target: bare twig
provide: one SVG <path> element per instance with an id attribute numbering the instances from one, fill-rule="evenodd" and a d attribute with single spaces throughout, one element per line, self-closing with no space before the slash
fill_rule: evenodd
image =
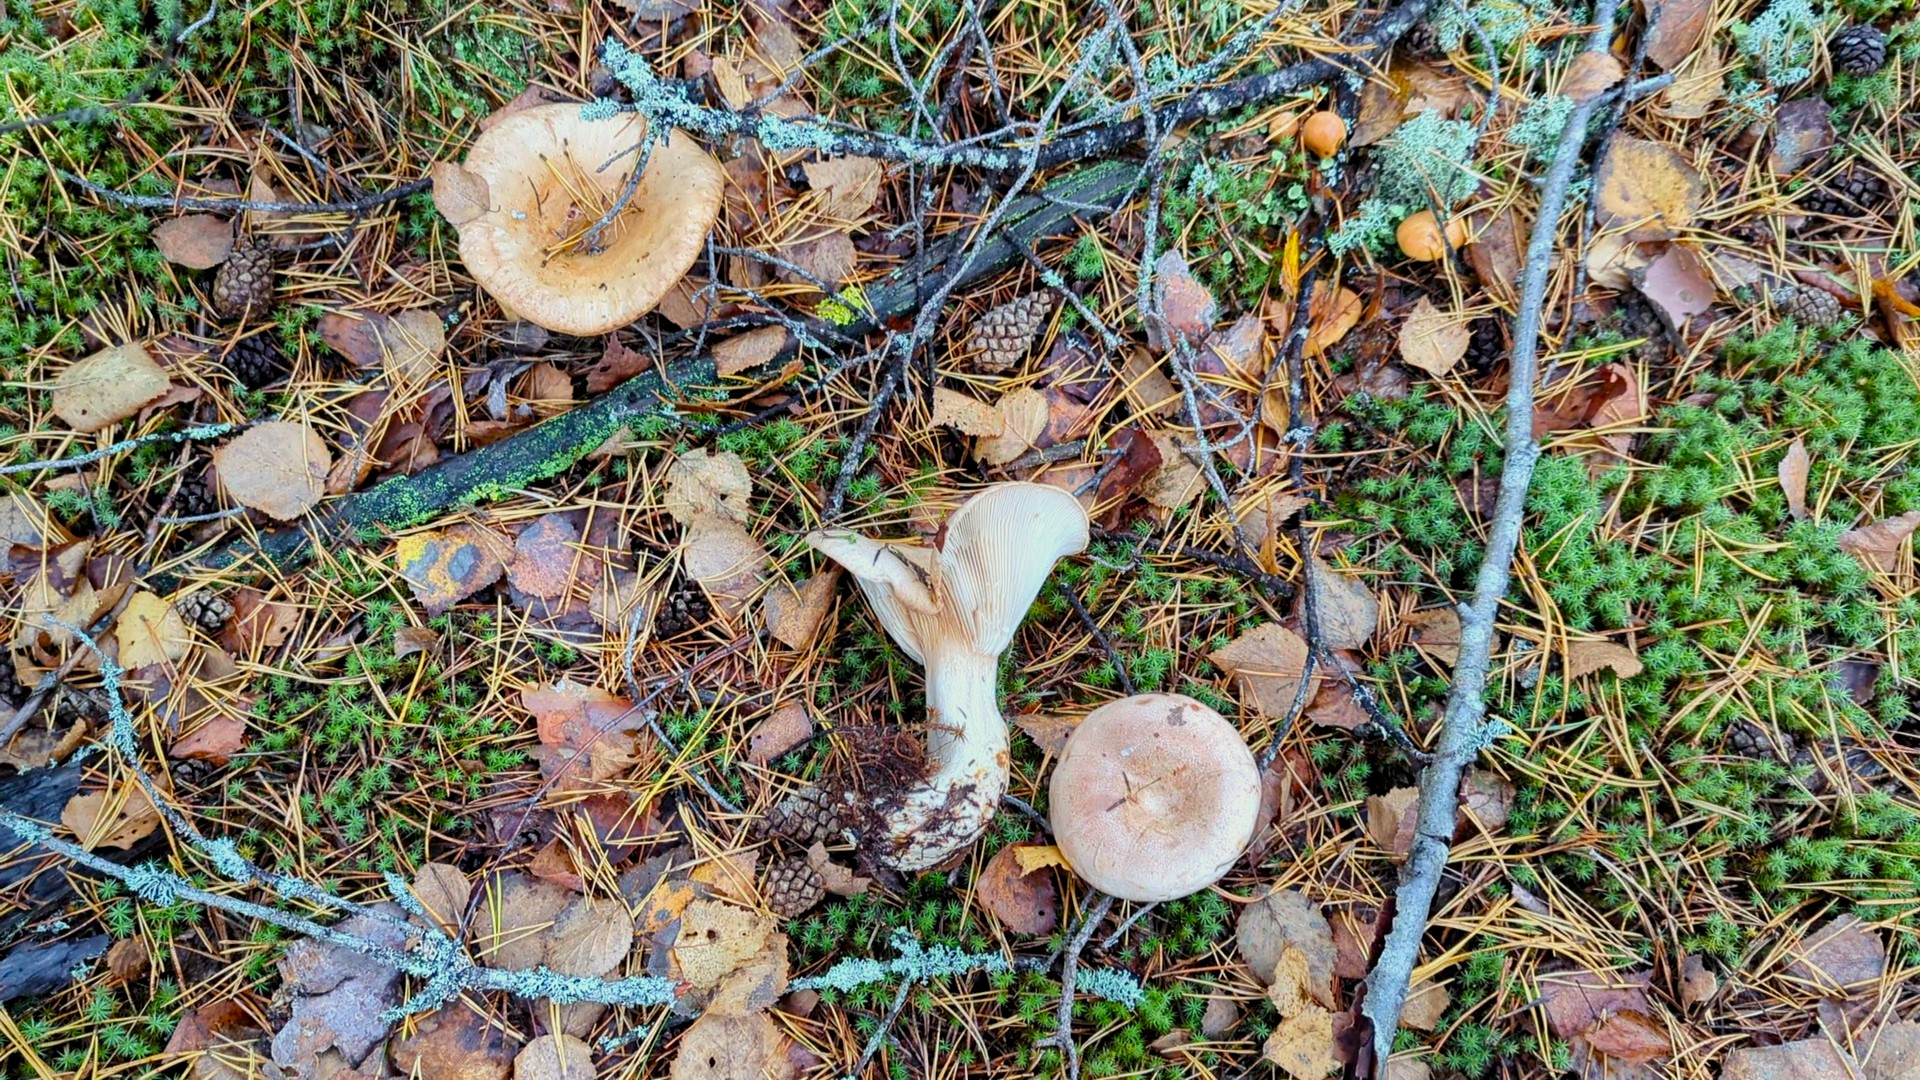
<path id="1" fill-rule="evenodd" d="M 128 193 L 99 184 L 64 170 L 54 170 L 63 180 L 117 204 L 142 209 L 229 213 L 244 211 L 294 214 L 359 213 L 430 190 L 432 183 L 431 177 L 422 177 L 383 191 L 371 192 L 355 199 L 324 202 L 269 201 L 227 197 L 171 196 L 151 196 Z"/>
<path id="2" fill-rule="evenodd" d="M 1122 688 L 1127 696 L 1133 696 L 1136 692 L 1127 664 L 1114 645 L 1108 634 L 1100 627 L 1074 589 L 1063 584 L 1061 591 L 1083 624 L 1106 655 L 1113 666 Z"/>
<path id="3" fill-rule="evenodd" d="M 1072 1014 L 1076 991 L 1079 959 L 1098 924 L 1103 920 L 1110 909 L 1114 898 L 1103 892 L 1083 915 L 1080 925 L 1062 953 L 1061 993 L 1056 1012 L 1057 1029 L 1051 1040 L 1064 1052 L 1068 1065 L 1065 1075 L 1069 1080 L 1079 1080 L 1080 1062 L 1078 1046 L 1072 1032 Z"/>

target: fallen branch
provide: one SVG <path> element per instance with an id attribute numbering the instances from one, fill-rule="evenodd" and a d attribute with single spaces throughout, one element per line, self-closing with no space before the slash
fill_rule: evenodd
<path id="1" fill-rule="evenodd" d="M 1514 326 L 1504 440 L 1504 458 L 1492 523 L 1471 601 L 1460 609 L 1461 635 L 1452 688 L 1431 763 L 1422 771 L 1416 829 L 1396 894 L 1394 921 L 1367 982 L 1361 1012 L 1372 1024 L 1371 1046 L 1375 1075 L 1384 1075 L 1438 886 L 1447 863 L 1464 770 L 1499 733 L 1503 724 L 1487 721 L 1485 696 L 1496 617 L 1509 583 L 1511 563 L 1519 542 L 1527 492 L 1540 448 L 1531 430 L 1542 316 L 1561 215 L 1587 140 L 1589 120 L 1610 95 L 1596 95 L 1572 109 L 1542 189 L 1540 206 L 1529 242 Z M 1618 0 L 1600 0 L 1586 50 L 1603 52 L 1611 36 Z"/>
<path id="2" fill-rule="evenodd" d="M 101 185 L 70 172 L 56 169 L 55 173 L 65 181 L 112 202 L 137 209 L 229 213 L 245 211 L 294 214 L 359 213 L 427 191 L 432 187 L 431 177 L 422 177 L 383 191 L 373 192 L 353 199 L 327 202 L 272 201 L 230 197 L 168 196 L 137 195 Z"/>

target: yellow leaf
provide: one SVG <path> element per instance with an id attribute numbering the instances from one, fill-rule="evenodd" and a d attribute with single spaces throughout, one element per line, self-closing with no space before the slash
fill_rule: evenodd
<path id="1" fill-rule="evenodd" d="M 1014 849 L 1015 858 L 1023 875 L 1047 867 L 1068 867 L 1063 855 L 1057 845 L 1017 845 Z"/>

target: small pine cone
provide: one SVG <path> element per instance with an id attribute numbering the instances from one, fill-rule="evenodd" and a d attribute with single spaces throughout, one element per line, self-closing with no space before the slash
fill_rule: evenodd
<path id="1" fill-rule="evenodd" d="M 1889 201 L 1890 191 L 1884 179 L 1866 168 L 1853 167 L 1833 178 L 1826 186 L 1811 190 L 1802 197 L 1800 204 L 1804 211 L 1816 218 L 1809 224 L 1818 224 L 1820 218 L 1849 218 L 1878 210 Z"/>
<path id="2" fill-rule="evenodd" d="M 220 506 L 204 465 L 188 465 L 189 473 L 182 479 L 168 515 L 176 518 L 197 517 L 217 512 Z"/>
<path id="3" fill-rule="evenodd" d="M 1752 759 L 1769 759 L 1777 757 L 1777 752 L 1767 732 L 1757 724 L 1749 720 L 1739 718 L 1728 729 L 1726 735 L 1726 749 L 1731 754 Z"/>
<path id="4" fill-rule="evenodd" d="M 235 245 L 232 252 L 216 273 L 212 287 L 212 304 L 216 313 L 224 319 L 243 320 L 255 312 L 270 306 L 273 290 L 274 252 L 269 245 L 252 241 L 244 241 Z"/>
<path id="5" fill-rule="evenodd" d="M 808 911 L 825 896 L 823 877 L 801 855 L 776 862 L 769 870 L 766 886 L 766 895 L 769 908 L 777 917 L 794 918 Z"/>
<path id="6" fill-rule="evenodd" d="M 210 634 L 219 632 L 234 615 L 235 609 L 228 600 L 207 590 L 201 589 L 189 594 L 174 603 L 174 608 L 187 620 L 197 625 Z"/>
<path id="7" fill-rule="evenodd" d="M 79 720 L 95 721 L 110 716 L 112 709 L 112 700 L 104 688 L 96 687 L 77 689 L 69 686 L 62 689 L 55 711 L 56 720 L 63 725 Z"/>
<path id="8" fill-rule="evenodd" d="M 711 616 L 712 607 L 698 583 L 691 581 L 682 581 L 664 600 L 655 619 L 655 635 L 663 639 L 676 637 L 700 626 Z"/>
<path id="9" fill-rule="evenodd" d="M 764 825 L 768 832 L 802 844 L 824 843 L 841 839 L 845 827 L 829 795 L 822 789 L 816 787 L 804 789 L 789 796 L 771 809 L 766 816 Z"/>
<path id="10" fill-rule="evenodd" d="M 1470 339 L 1463 359 L 1470 369 L 1477 373 L 1486 373 L 1508 355 L 1509 348 L 1501 319 L 1487 318 L 1475 320 L 1470 326 Z"/>
<path id="11" fill-rule="evenodd" d="M 224 363 L 231 374 L 247 389 L 258 389 L 268 385 L 285 375 L 289 368 L 284 353 L 264 334 L 255 334 L 238 340 L 224 357 Z"/>
<path id="12" fill-rule="evenodd" d="M 1869 76 L 1881 70 L 1887 59 L 1887 36 L 1872 25 L 1854 25 L 1841 30 L 1829 40 L 1828 49 L 1835 70 L 1852 76 Z"/>
<path id="13" fill-rule="evenodd" d="M 1030 293 L 990 309 L 973 321 L 967 340 L 967 351 L 972 354 L 974 366 L 985 373 L 1000 373 L 1019 365 L 1025 358 L 1035 339 L 1045 327 L 1054 306 L 1054 298 L 1051 292 L 1043 290 Z"/>
<path id="14" fill-rule="evenodd" d="M 1845 316 L 1845 310 L 1839 299 L 1822 289 L 1799 285 L 1788 285 L 1774 290 L 1768 296 L 1780 313 L 1806 328 L 1823 328 L 1835 325 Z"/>
<path id="15" fill-rule="evenodd" d="M 1422 19 L 1413 24 L 1400 39 L 1401 47 L 1409 57 L 1432 59 L 1441 56 L 1443 52 L 1439 41 L 1437 32 L 1429 21 Z"/>

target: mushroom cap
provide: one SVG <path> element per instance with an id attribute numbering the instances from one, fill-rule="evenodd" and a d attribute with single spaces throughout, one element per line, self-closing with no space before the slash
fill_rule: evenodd
<path id="1" fill-rule="evenodd" d="M 676 129 L 653 147 L 641 180 L 628 205 L 599 239 L 604 249 L 590 254 L 571 245 L 619 196 L 640 156 L 633 149 L 647 134 L 647 120 L 635 113 L 602 120 L 583 120 L 580 105 L 560 103 L 533 107 L 509 114 L 479 136 L 468 153 L 459 182 L 476 196 L 473 215 L 455 221 L 462 259 L 481 286 L 512 312 L 547 329 L 578 335 L 602 334 L 629 323 L 652 309 L 692 266 L 720 209 L 725 176 L 719 164 L 687 134 Z"/>
<path id="2" fill-rule="evenodd" d="M 1154 902 L 1179 898 L 1206 888 L 1229 870 L 1249 845 L 1256 827 L 1261 788 L 1257 764 L 1238 731 L 1220 715 L 1194 699 L 1179 694 L 1142 694 L 1109 703 L 1091 712 L 1070 735 L 1050 781 L 1050 818 L 1057 845 L 1073 870 L 1096 889 L 1129 901 Z"/>

